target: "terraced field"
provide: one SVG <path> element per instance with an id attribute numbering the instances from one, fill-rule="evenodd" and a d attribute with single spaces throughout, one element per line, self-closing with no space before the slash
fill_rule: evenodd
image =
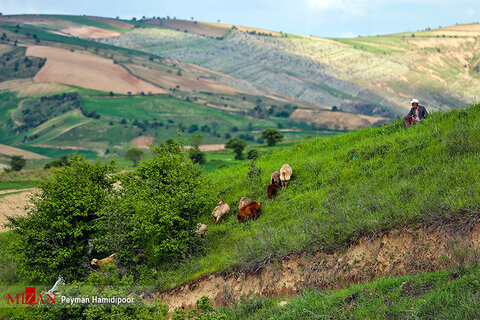
<path id="1" fill-rule="evenodd" d="M 296 36 L 228 25 L 179 20 L 129 21 L 96 17 L 68 16 L 25 15 L 0 17 L 0 27 L 8 38 L 0 41 L 0 52 L 4 58 L 16 49 L 26 65 L 25 56 L 47 57 L 47 62 L 21 79 L 12 71 L 13 78 L 0 83 L 2 94 L 0 142 L 51 156 L 67 150 L 80 150 L 95 155 L 121 151 L 142 141 L 162 142 L 182 131 L 187 142 L 191 135 L 200 133 L 205 136 L 204 144 L 221 144 L 238 135 L 252 143 L 258 141 L 262 129 L 272 127 L 283 130 L 287 141 L 328 133 L 365 127 L 405 113 L 409 107 L 408 100 L 415 95 L 429 109 L 459 107 L 478 99 L 480 92 L 478 25 L 467 25 L 410 33 L 349 39 L 328 39 Z M 23 124 L 19 113 L 24 103 L 52 95 L 77 92 L 81 98 L 80 109 L 49 119 L 39 127 L 18 130 Z M 14 40 L 29 48 L 25 55 L 13 44 Z"/>
<path id="2" fill-rule="evenodd" d="M 409 108 L 408 101 L 412 96 L 419 97 L 423 103 L 433 109 L 441 105 L 445 107 L 458 107 L 477 100 L 480 92 L 480 83 L 477 75 L 479 58 L 475 53 L 479 48 L 477 25 L 466 25 L 412 33 L 350 39 L 327 39 L 308 37 L 293 37 L 287 38 L 258 36 L 235 30 L 230 31 L 222 41 L 200 35 L 164 29 L 135 29 L 120 36 L 101 40 L 102 42 L 135 49 L 145 48 L 149 52 L 192 63 L 242 79 L 250 81 L 299 99 L 326 106 L 339 106 L 343 109 L 370 114 L 387 115 L 402 114 Z"/>

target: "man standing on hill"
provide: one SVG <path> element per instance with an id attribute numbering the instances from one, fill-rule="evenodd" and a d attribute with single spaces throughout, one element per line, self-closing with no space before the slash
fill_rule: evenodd
<path id="1" fill-rule="evenodd" d="M 409 102 L 413 105 L 409 113 L 403 118 L 405 126 L 409 127 L 412 123 L 416 123 L 419 122 L 423 119 L 428 116 L 428 113 L 425 107 L 421 105 L 419 105 L 419 100 L 417 99 L 413 99 Z"/>

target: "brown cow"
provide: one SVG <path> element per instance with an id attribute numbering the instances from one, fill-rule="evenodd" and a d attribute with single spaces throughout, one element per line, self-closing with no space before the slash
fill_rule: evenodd
<path id="1" fill-rule="evenodd" d="M 242 197 L 239 202 L 238 208 L 239 210 L 246 205 L 252 201 L 247 197 Z"/>
<path id="2" fill-rule="evenodd" d="M 281 182 L 280 173 L 279 171 L 274 171 L 276 172 L 272 173 L 271 178 L 271 184 L 277 183 L 275 184 L 280 185 Z"/>
<path id="3" fill-rule="evenodd" d="M 271 199 L 276 197 L 277 189 L 278 186 L 277 183 L 271 183 L 267 188 L 267 190 L 268 198 Z"/>
<path id="4" fill-rule="evenodd" d="M 238 221 L 242 222 L 249 218 L 253 218 L 255 221 L 257 218 L 261 213 L 261 204 L 257 202 L 253 201 L 241 208 L 237 216 Z"/>
<path id="5" fill-rule="evenodd" d="M 102 269 L 106 267 L 108 265 L 115 262 L 116 261 L 115 254 L 115 253 L 104 259 L 92 259 L 91 264 L 91 265 L 95 265 Z"/>

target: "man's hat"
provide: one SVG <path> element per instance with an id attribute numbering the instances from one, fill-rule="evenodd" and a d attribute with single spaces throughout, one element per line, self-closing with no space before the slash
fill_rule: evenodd
<path id="1" fill-rule="evenodd" d="M 410 103 L 411 104 L 415 103 L 419 103 L 419 100 L 415 98 L 411 100 Z"/>

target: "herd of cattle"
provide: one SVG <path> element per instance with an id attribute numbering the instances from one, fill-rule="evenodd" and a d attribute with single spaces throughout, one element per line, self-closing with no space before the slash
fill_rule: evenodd
<path id="1" fill-rule="evenodd" d="M 288 164 L 284 164 L 279 171 L 275 171 L 271 176 L 271 182 L 267 188 L 268 199 L 276 198 L 277 189 L 280 185 L 284 189 L 286 189 L 292 175 L 292 169 Z M 255 201 L 251 201 L 248 197 L 242 197 L 239 202 L 237 218 L 240 223 L 250 219 L 256 220 L 261 213 L 261 204 Z M 222 217 L 228 218 L 228 214 L 230 210 L 230 206 L 222 199 L 214 209 L 212 213 L 213 219 L 213 225 L 217 224 Z M 196 232 L 200 237 L 204 238 L 205 234 L 208 229 L 208 225 L 198 223 Z"/>
<path id="2" fill-rule="evenodd" d="M 284 189 L 286 189 L 292 175 L 292 169 L 288 164 L 284 164 L 279 171 L 275 171 L 271 176 L 271 183 L 267 188 L 268 198 L 271 199 L 275 198 L 278 186 L 280 186 Z M 255 201 L 251 201 L 248 197 L 242 197 L 239 202 L 237 218 L 240 223 L 250 219 L 256 220 L 261 213 L 261 204 Z M 222 217 L 228 218 L 228 214 L 230 210 L 230 206 L 222 199 L 214 209 L 212 213 L 213 217 L 213 225 L 217 224 Z M 103 259 L 94 259 L 91 261 L 91 265 L 95 265 L 102 269 L 111 263 L 116 261 L 115 254 L 113 254 L 108 257 Z M 198 223 L 196 232 L 200 237 L 204 238 L 205 234 L 208 229 L 208 225 Z M 140 255 L 144 256 L 143 249 Z"/>

